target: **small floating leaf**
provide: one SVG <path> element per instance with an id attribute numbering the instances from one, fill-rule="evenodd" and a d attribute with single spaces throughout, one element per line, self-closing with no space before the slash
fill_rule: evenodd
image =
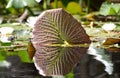
<path id="1" fill-rule="evenodd" d="M 103 45 L 111 45 L 119 43 L 120 45 L 120 39 L 114 38 L 107 38 L 105 42 L 104 41 Z"/>
<path id="2" fill-rule="evenodd" d="M 35 53 L 35 49 L 31 41 L 28 43 L 28 49 L 27 47 L 28 53 L 30 59 L 31 61 Z"/>
<path id="3" fill-rule="evenodd" d="M 86 44 L 90 44 L 91 41 L 90 40 L 88 36 L 85 31 L 81 25 L 77 20 L 73 18 L 71 14 L 68 13 L 62 9 L 51 9 L 53 10 L 48 10 L 43 12 L 38 18 L 34 26 L 33 31 L 33 40 L 32 42 L 36 50 L 34 57 L 34 62 L 36 67 L 39 71 L 39 73 L 45 76 L 58 75 L 65 75 L 69 73 L 76 64 L 77 63 L 78 63 L 83 55 L 84 54 L 85 54 L 88 47 L 88 46 L 85 47 L 82 45 Z"/>
<path id="4" fill-rule="evenodd" d="M 106 48 L 109 52 L 120 52 L 120 45 L 119 45 L 120 44 L 120 39 L 119 38 L 107 38 L 106 41 L 103 43 L 103 48 Z M 107 48 L 106 47 L 107 47 Z"/>

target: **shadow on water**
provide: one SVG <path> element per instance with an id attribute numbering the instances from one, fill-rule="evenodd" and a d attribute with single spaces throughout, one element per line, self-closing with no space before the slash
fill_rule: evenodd
<path id="1" fill-rule="evenodd" d="M 103 49 L 99 47 L 94 47 L 91 45 L 87 53 L 87 54 L 84 55 L 80 62 L 80 63 L 77 64 L 73 70 L 74 76 L 74 78 L 120 78 L 120 54 L 118 51 L 117 53 L 113 52 L 109 52 L 105 49 Z M 0 62 L 1 63 L 0 66 L 0 78 L 72 78 L 70 77 L 44 77 L 38 74 L 38 72 L 35 67 L 33 63 L 25 63 L 21 62 L 20 58 L 18 58 L 20 57 L 16 55 L 14 56 L 8 56 L 4 62 Z"/>

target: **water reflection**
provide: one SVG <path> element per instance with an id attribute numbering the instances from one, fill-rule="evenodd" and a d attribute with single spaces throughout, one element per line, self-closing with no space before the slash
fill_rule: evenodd
<path id="1" fill-rule="evenodd" d="M 112 54 L 112 59 L 111 57 L 111 53 L 105 51 L 107 50 L 104 49 L 99 47 L 98 43 L 92 43 L 89 48 L 88 51 L 88 53 L 84 55 L 82 59 L 81 58 L 80 63 L 77 64 L 73 70 L 73 75 L 65 76 L 58 76 L 48 77 L 44 77 L 38 74 L 38 72 L 35 67 L 33 63 L 25 63 L 21 62 L 20 58 L 18 57 L 20 56 L 9 56 L 6 58 L 6 62 L 8 63 L 2 63 L 1 61 L 0 65 L 3 67 L 0 67 L 0 78 L 120 78 L 119 74 L 120 72 L 119 67 L 120 69 L 120 61 L 117 60 L 115 60 L 120 58 L 120 53 L 118 53 L 117 52 L 117 57 L 113 57 L 116 56 L 116 55 Z M 11 64 L 10 68 L 4 67 L 3 66 L 4 64 L 8 65 L 6 64 L 9 63 Z M 113 61 L 115 62 L 113 65 Z M 116 68 L 117 70 L 115 70 Z M 117 73 L 115 72 L 117 71 Z"/>
<path id="2" fill-rule="evenodd" d="M 11 63 L 5 60 L 4 61 L 0 61 L 0 67 L 4 67 L 9 68 L 11 65 Z"/>
<path id="3" fill-rule="evenodd" d="M 105 68 L 105 70 L 110 76 L 113 72 L 113 64 L 111 58 L 109 54 L 107 54 L 105 49 L 99 47 L 99 45 L 97 48 L 98 42 L 97 45 L 94 43 L 92 43 L 89 48 L 88 50 L 88 54 L 92 55 L 95 57 L 93 58 L 99 61 L 104 64 Z M 95 45 L 96 45 L 96 46 L 95 47 Z"/>

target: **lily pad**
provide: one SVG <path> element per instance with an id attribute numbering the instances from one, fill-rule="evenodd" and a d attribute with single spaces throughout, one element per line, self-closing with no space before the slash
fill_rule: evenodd
<path id="1" fill-rule="evenodd" d="M 111 45 L 119 43 L 120 45 L 120 39 L 114 38 L 107 38 L 105 42 L 104 41 L 103 45 Z"/>
<path id="2" fill-rule="evenodd" d="M 34 47 L 35 47 L 36 51 L 33 59 L 36 67 L 39 71 L 40 74 L 45 76 L 60 75 L 65 75 L 69 73 L 73 68 L 76 64 L 80 62 L 80 60 L 85 53 L 86 53 L 87 49 L 88 48 L 91 41 L 90 41 L 89 37 L 86 33 L 84 29 L 81 25 L 73 16 L 62 9 L 61 8 L 59 9 L 55 9 L 44 11 L 38 18 L 34 26 L 33 31 L 33 38 L 32 42 Z"/>
<path id="3" fill-rule="evenodd" d="M 6 8 L 12 8 L 10 7 L 18 8 L 22 8 L 26 6 L 27 6 L 27 5 L 26 1 L 22 0 L 9 0 L 8 4 L 7 4 Z"/>
<path id="4" fill-rule="evenodd" d="M 119 47 L 120 43 L 120 39 L 114 38 L 107 38 L 105 42 L 103 43 L 103 47 L 107 47 L 107 50 L 110 52 L 120 52 L 120 45 Z"/>
<path id="5" fill-rule="evenodd" d="M 100 14 L 105 16 L 108 15 L 115 15 L 116 14 L 116 10 L 114 9 L 110 3 L 106 2 L 105 2 L 101 5 L 100 10 Z"/>
<path id="6" fill-rule="evenodd" d="M 80 5 L 78 3 L 74 2 L 70 2 L 67 6 L 66 9 L 67 11 L 73 14 L 78 14 L 82 13 L 82 9 Z M 74 7 L 73 8 L 73 6 L 74 6 Z"/>

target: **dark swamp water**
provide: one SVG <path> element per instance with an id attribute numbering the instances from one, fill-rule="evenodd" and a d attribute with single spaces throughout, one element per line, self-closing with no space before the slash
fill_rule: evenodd
<path id="1" fill-rule="evenodd" d="M 99 53 L 95 52 L 95 51 L 94 49 L 90 54 L 88 51 L 88 53 L 84 55 L 79 64 L 76 65 L 76 68 L 75 66 L 73 71 L 74 75 L 74 78 L 120 78 L 120 53 L 118 52 L 108 52 L 108 51 L 104 49 L 99 48 L 95 50 L 100 50 L 99 51 Z M 10 67 L 4 66 L 4 65 L 2 66 L 1 64 L 0 71 L 0 78 L 67 78 L 65 77 L 44 77 L 38 74 L 38 72 L 35 67 L 33 63 L 25 63 L 21 62 L 20 57 L 16 55 L 12 56 L 8 56 L 5 60 L 11 64 Z M 102 56 L 102 60 L 101 58 Z"/>

